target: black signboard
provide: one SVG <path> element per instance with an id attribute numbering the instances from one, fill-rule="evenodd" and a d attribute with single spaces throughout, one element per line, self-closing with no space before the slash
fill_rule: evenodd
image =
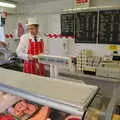
<path id="1" fill-rule="evenodd" d="M 99 37 L 98 39 L 99 43 L 106 44 L 120 44 L 120 10 L 107 10 L 105 11 L 100 11 L 99 16 Z"/>
<path id="2" fill-rule="evenodd" d="M 74 14 L 62 14 L 61 17 L 61 34 L 64 35 L 69 36 L 73 36 L 74 34 Z"/>
<path id="3" fill-rule="evenodd" d="M 75 40 L 75 43 L 96 43 L 97 33 L 97 17 L 98 13 L 96 12 L 80 12 L 82 13 L 78 13 L 76 14 L 75 23 L 75 38 L 76 36 Z"/>

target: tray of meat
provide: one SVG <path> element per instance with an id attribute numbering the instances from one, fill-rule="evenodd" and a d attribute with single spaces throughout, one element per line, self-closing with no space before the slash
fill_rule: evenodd
<path id="1" fill-rule="evenodd" d="M 22 100 L 18 102 L 12 106 L 7 109 L 7 113 L 8 113 L 14 116 L 20 120 L 27 120 L 38 112 L 40 108 L 40 106 L 37 106 L 39 105 L 33 103 L 26 100 Z"/>

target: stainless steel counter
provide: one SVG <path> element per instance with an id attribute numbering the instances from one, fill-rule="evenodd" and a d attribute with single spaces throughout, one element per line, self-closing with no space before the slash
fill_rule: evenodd
<path id="1" fill-rule="evenodd" d="M 101 93 L 102 95 L 111 97 L 113 94 L 114 89 L 118 88 L 120 85 L 120 79 L 106 78 L 98 76 L 91 75 L 87 75 L 79 72 L 72 72 L 65 70 L 60 70 L 59 73 L 58 79 L 59 77 L 59 79 L 64 77 L 64 79 L 71 81 L 73 81 L 78 83 L 80 82 L 81 84 L 81 79 L 84 83 L 97 86 L 101 89 Z"/>

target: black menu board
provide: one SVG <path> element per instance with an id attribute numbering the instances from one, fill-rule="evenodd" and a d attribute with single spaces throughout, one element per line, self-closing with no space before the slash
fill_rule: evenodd
<path id="1" fill-rule="evenodd" d="M 78 13 L 76 14 L 75 23 L 75 38 L 76 36 L 75 40 L 75 43 L 96 43 L 97 33 L 97 19 L 98 13 L 96 12 L 80 12 L 82 13 Z"/>
<path id="2" fill-rule="evenodd" d="M 104 11 L 100 11 L 99 16 L 99 33 L 98 42 L 104 44 L 120 44 L 120 10 L 108 10 Z"/>
<path id="3" fill-rule="evenodd" d="M 62 14 L 61 17 L 61 34 L 64 35 L 69 36 L 73 36 L 74 34 L 74 14 Z"/>

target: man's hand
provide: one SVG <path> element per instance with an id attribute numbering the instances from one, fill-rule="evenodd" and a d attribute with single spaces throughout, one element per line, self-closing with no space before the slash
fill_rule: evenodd
<path id="1" fill-rule="evenodd" d="M 33 56 L 34 55 L 28 54 L 28 60 L 33 60 L 34 59 Z"/>
<path id="2" fill-rule="evenodd" d="M 0 41 L 0 46 L 7 47 L 9 45 L 7 43 Z"/>

